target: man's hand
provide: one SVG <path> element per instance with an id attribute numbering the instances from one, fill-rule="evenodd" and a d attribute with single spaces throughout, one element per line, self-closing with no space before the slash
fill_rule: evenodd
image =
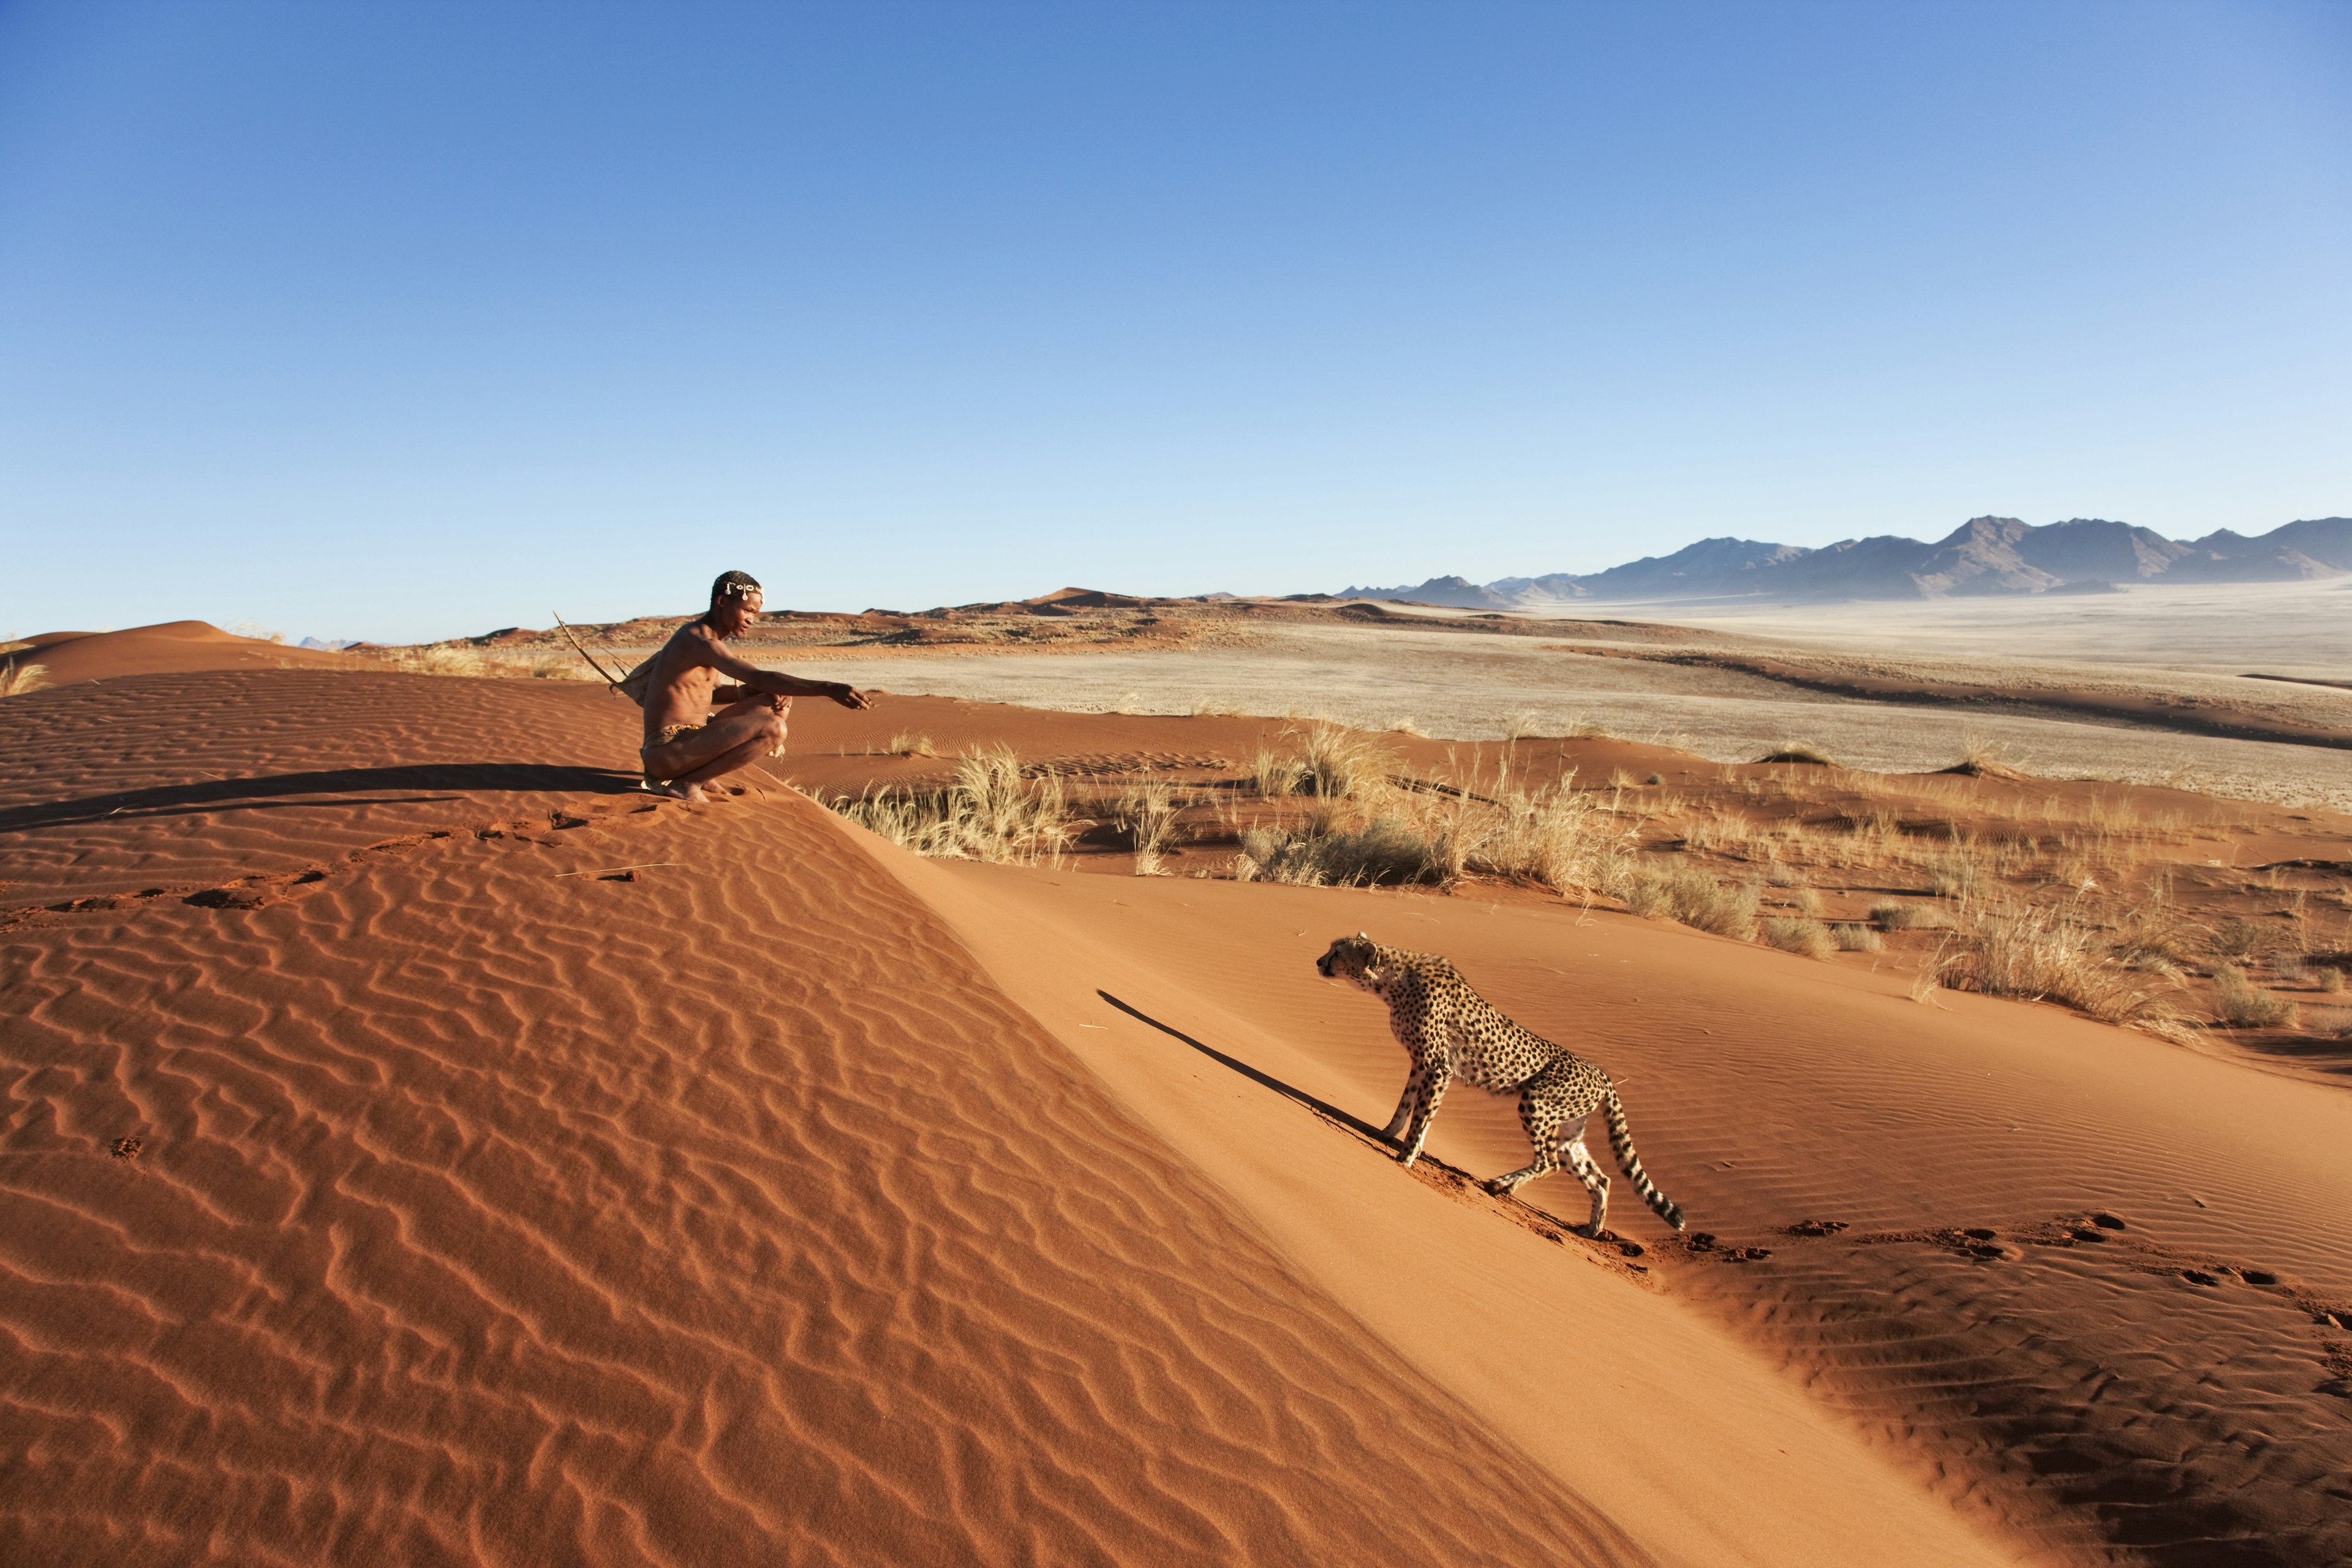
<path id="1" fill-rule="evenodd" d="M 845 683 L 837 683 L 838 689 L 831 694 L 835 701 L 844 707 L 857 710 L 870 709 L 873 705 L 873 698 L 868 694 L 857 690 Z"/>

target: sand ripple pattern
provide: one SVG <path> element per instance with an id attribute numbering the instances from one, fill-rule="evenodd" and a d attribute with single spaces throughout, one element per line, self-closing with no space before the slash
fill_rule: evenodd
<path id="1" fill-rule="evenodd" d="M 0 1558 L 18 1562 L 526 1563 L 1634 1562 L 1641 1556 L 1294 1274 L 1192 1170 L 1132 1122 L 1054 1042 L 977 975 L 952 937 L 812 807 L 798 802 L 653 816 L 550 844 L 463 836 L 251 911 L 163 904 L 11 933 L 0 950 Z M 626 883 L 553 874 L 602 861 L 656 866 Z"/>

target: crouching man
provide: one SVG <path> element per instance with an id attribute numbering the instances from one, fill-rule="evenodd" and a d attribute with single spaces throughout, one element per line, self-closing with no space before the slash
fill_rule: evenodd
<path id="1" fill-rule="evenodd" d="M 645 668 L 643 767 L 647 789 L 689 801 L 704 802 L 703 784 L 784 750 L 787 715 L 794 695 L 824 696 L 850 709 L 871 708 L 873 699 L 844 683 L 809 680 L 756 668 L 721 646 L 754 623 L 764 604 L 761 586 L 747 574 L 730 570 L 713 582 L 709 612 L 681 627 Z M 712 714 L 713 700 L 730 696 L 719 688 L 722 676 L 740 689 L 740 696 Z"/>

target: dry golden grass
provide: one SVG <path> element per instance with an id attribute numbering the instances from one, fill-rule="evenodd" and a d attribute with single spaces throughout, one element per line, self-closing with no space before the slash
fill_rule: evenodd
<path id="1" fill-rule="evenodd" d="M 1876 929 L 1868 924 L 1856 922 L 1838 922 L 1828 927 L 1832 941 L 1841 951 L 1874 952 L 1882 951 L 1885 944 Z"/>
<path id="2" fill-rule="evenodd" d="M 1286 797 L 1297 793 L 1303 777 L 1302 767 L 1297 757 L 1262 747 L 1256 752 L 1251 767 L 1251 781 L 1256 794 L 1263 798 Z"/>
<path id="3" fill-rule="evenodd" d="M 45 688 L 47 684 L 47 668 L 38 663 L 23 663 L 12 659 L 0 663 L 0 698 L 15 697 Z"/>
<path id="4" fill-rule="evenodd" d="M 945 789 L 926 794 L 891 788 L 824 801 L 830 809 L 887 839 L 920 855 L 1003 863 L 1058 862 L 1073 833 L 1066 795 L 1059 776 L 1050 771 L 1032 782 L 1009 747 L 994 747 L 966 754 L 959 761 L 953 780 Z"/>
<path id="5" fill-rule="evenodd" d="M 2024 999 L 2054 1001 L 2102 1020 L 2177 1040 L 2188 1034 L 2189 1023 L 2161 993 L 2162 979 L 2117 957 L 2105 933 L 2069 910 L 2024 904 L 2007 895 L 1975 899 L 1957 908 L 1953 931 L 1932 963 L 1937 983 L 1948 988 Z"/>
<path id="6" fill-rule="evenodd" d="M 1386 792 L 1396 755 L 1376 737 L 1329 721 L 1315 721 L 1297 733 L 1301 742 L 1299 772 L 1308 790 L 1322 797 L 1367 799 Z"/>
<path id="7" fill-rule="evenodd" d="M 937 755 L 935 744 L 929 737 L 907 731 L 900 731 L 894 734 L 886 745 L 887 754 L 904 757 L 931 757 Z"/>
<path id="8" fill-rule="evenodd" d="M 1139 876 L 1160 874 L 1162 868 L 1162 853 L 1171 837 L 1181 807 L 1171 787 L 1164 782 L 1149 780 L 1129 785 L 1117 799 L 1112 816 L 1115 824 L 1130 837 L 1135 857 L 1135 872 Z"/>

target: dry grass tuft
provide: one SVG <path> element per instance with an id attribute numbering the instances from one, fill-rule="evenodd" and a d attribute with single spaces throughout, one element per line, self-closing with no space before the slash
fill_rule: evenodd
<path id="1" fill-rule="evenodd" d="M 1831 961 L 1838 948 L 1830 932 L 1819 921 L 1807 918 L 1772 917 L 1762 921 L 1762 935 L 1767 943 L 1778 949 L 1822 962 Z"/>
<path id="2" fill-rule="evenodd" d="M 1262 747 L 1256 753 L 1251 766 L 1251 781 L 1255 793 L 1262 798 L 1286 797 L 1297 792 L 1304 779 L 1304 768 L 1296 757 Z"/>
<path id="3" fill-rule="evenodd" d="M 2221 1026 L 2235 1029 L 2293 1027 L 2297 1023 L 2298 1008 L 2294 1002 L 2252 985 L 2242 970 L 2232 965 L 2221 965 L 2214 972 L 2216 1016 Z"/>
<path id="4" fill-rule="evenodd" d="M 1135 856 L 1135 872 L 1139 876 L 1161 874 L 1162 852 L 1172 835 L 1180 807 L 1170 786 L 1162 781 L 1147 781 L 1128 786 L 1114 804 L 1113 819 L 1118 828 L 1129 835 Z"/>
<path id="5" fill-rule="evenodd" d="M 1955 931 L 1932 964 L 1937 983 L 1951 989 L 2061 1003 L 2097 1019 L 2174 1039 L 2184 1037 L 2190 1026 L 2144 971 L 2117 960 L 2103 932 L 2060 910 L 2027 906 L 2005 900 L 1982 899 L 1965 904 L 1957 913 Z"/>
<path id="6" fill-rule="evenodd" d="M 1933 906 L 1919 904 L 1885 901 L 1873 906 L 1869 915 L 1881 931 L 1891 931 L 1918 929 L 1947 929 L 1952 922 L 1946 912 Z"/>
<path id="7" fill-rule="evenodd" d="M 1635 913 L 1647 917 L 1667 917 L 1692 927 L 1744 941 L 1752 940 L 1756 933 L 1758 891 L 1752 885 L 1726 885 L 1691 866 L 1643 868 L 1630 879 L 1623 897 Z"/>
<path id="8" fill-rule="evenodd" d="M 959 761 L 954 778 L 945 790 L 926 794 L 889 789 L 830 799 L 823 803 L 843 816 L 919 855 L 1006 863 L 1057 862 L 1073 832 L 1066 796 L 1059 776 L 1049 771 L 1034 782 L 1025 778 L 1016 754 L 1002 746 L 967 754 Z"/>
<path id="9" fill-rule="evenodd" d="M 1857 922 L 1840 922 L 1829 926 L 1831 937 L 1840 951 L 1875 952 L 1883 950 L 1884 944 L 1877 930 L 1868 924 Z"/>
<path id="10" fill-rule="evenodd" d="M 1428 839 L 1411 824 L 1395 817 L 1381 817 L 1350 833 L 1265 826 L 1247 828 L 1241 834 L 1242 851 L 1234 866 L 1235 879 L 1308 885 L 1360 886 L 1383 882 L 1411 882 L 1429 879 L 1443 868 Z"/>
<path id="11" fill-rule="evenodd" d="M 2009 780 L 2017 780 L 2029 776 L 2005 762 L 1997 744 L 1977 737 L 1963 737 L 1964 754 L 1960 761 L 1940 771 L 1947 774 Z"/>
<path id="12" fill-rule="evenodd" d="M 26 664 L 12 659 L 0 663 L 0 698 L 18 696 L 46 688 L 47 684 L 47 668 L 38 663 Z"/>
<path id="13" fill-rule="evenodd" d="M 1633 833 L 1591 796 L 1571 789 L 1572 773 L 1554 786 L 1503 792 L 1491 805 L 1457 796 L 1432 836 L 1453 875 L 1474 870 L 1544 887 L 1564 894 L 1571 891 L 1616 892 L 1627 883 L 1635 846 Z"/>
<path id="14" fill-rule="evenodd" d="M 1303 753 L 1300 767 L 1306 787 L 1319 797 L 1366 800 L 1386 792 L 1395 755 L 1375 737 L 1328 721 L 1316 721 L 1301 733 Z"/>
<path id="15" fill-rule="evenodd" d="M 886 750 L 888 754 L 905 757 L 931 757 L 937 755 L 934 742 L 929 737 L 908 731 L 900 731 L 893 735 L 887 744 Z"/>

